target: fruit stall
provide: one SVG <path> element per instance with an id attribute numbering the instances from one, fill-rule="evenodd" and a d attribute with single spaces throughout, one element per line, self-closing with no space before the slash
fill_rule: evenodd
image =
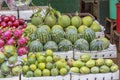
<path id="1" fill-rule="evenodd" d="M 6 4 L 7 4 L 8 8 L 0 6 L 0 76 L 0 80 L 119 80 L 119 67 L 120 67 L 116 61 L 113 59 L 117 58 L 118 53 L 116 44 L 112 44 L 109 39 L 105 36 L 105 32 L 106 28 L 96 19 L 94 15 L 88 12 L 83 12 L 75 11 L 71 13 L 63 13 L 63 12 L 52 7 L 50 4 L 46 6 L 37 6 L 31 1 L 33 0 L 3 0 Z M 1 6 L 2 1 L 2 0 L 0 0 L 0 4 Z M 30 5 L 30 2 L 32 6 L 28 6 Z M 49 0 L 46 2 L 50 2 Z"/>

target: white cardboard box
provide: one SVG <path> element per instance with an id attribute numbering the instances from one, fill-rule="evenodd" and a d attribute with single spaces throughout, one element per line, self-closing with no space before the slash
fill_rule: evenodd
<path id="1" fill-rule="evenodd" d="M 74 74 L 73 72 L 71 80 L 119 80 L 119 69 L 117 72 L 111 73 L 105 73 L 91 74 L 87 74 L 83 75 L 79 74 Z"/>
<path id="2" fill-rule="evenodd" d="M 54 54 L 60 56 L 64 58 L 73 58 L 73 51 L 67 51 L 65 52 L 54 52 Z"/>
<path id="3" fill-rule="evenodd" d="M 19 77 L 13 77 L 11 78 L 0 78 L 0 80 L 19 80 Z"/>
<path id="4" fill-rule="evenodd" d="M 64 52 L 54 52 L 54 55 L 57 55 L 61 57 L 62 58 L 73 58 L 73 51 L 68 51 Z M 24 56 L 19 56 L 18 59 L 20 61 L 22 61 L 23 58 L 27 58 L 27 55 L 22 55 Z M 41 52 L 44 54 L 46 52 Z"/>
<path id="5" fill-rule="evenodd" d="M 110 44 L 109 48 L 101 51 L 81 51 L 75 50 L 74 53 L 74 59 L 76 59 L 80 58 L 81 55 L 86 54 L 90 54 L 92 58 L 116 58 L 117 56 L 117 52 L 116 45 L 114 45 Z"/>
<path id="6" fill-rule="evenodd" d="M 70 80 L 70 74 L 69 74 L 65 76 L 52 76 L 40 77 L 32 77 L 28 78 L 21 76 L 21 80 Z"/>

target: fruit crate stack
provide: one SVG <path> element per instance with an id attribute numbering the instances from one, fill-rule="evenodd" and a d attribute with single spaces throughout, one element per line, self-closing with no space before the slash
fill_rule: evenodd
<path id="1" fill-rule="evenodd" d="M 46 48 L 50 49 L 54 51 L 54 54 L 56 54 L 60 56 L 65 55 L 67 59 L 68 59 L 70 55 L 69 51 L 72 51 L 73 49 L 73 57 L 71 57 L 77 59 L 81 56 L 79 55 L 83 55 L 85 52 L 89 54 L 93 54 L 90 56 L 94 55 L 95 58 L 109 58 L 111 55 L 111 59 L 112 58 L 116 57 L 116 46 L 111 44 L 110 43 L 108 39 L 104 37 L 104 30 L 103 26 L 102 26 L 96 21 L 95 20 L 93 16 L 87 13 L 83 13 L 77 14 L 76 12 L 76 15 L 70 14 L 60 15 L 62 14 L 58 11 L 51 10 L 50 14 L 49 11 L 43 20 L 39 17 L 40 21 L 39 19 L 40 22 L 37 22 L 40 24 L 44 22 L 44 25 L 41 26 L 40 25 L 35 34 L 36 34 L 37 38 L 39 38 L 40 42 L 42 42 L 42 40 L 48 40 L 48 42 L 46 44 L 42 43 L 44 46 L 43 45 L 43 50 L 47 50 Z M 107 80 L 107 78 L 105 78 L 105 75 L 111 74 L 111 79 L 114 78 L 118 79 L 118 77 L 119 71 L 118 71 L 114 73 L 109 73 L 107 74 L 110 70 L 109 68 L 108 70 L 100 74 L 94 76 L 94 78 L 99 78 L 99 75 L 101 75 L 103 76 L 102 79 L 106 79 Z M 46 26 L 46 32 L 48 29 L 48 34 L 51 28 L 51 37 L 53 38 L 49 39 L 53 41 L 50 41 L 48 39 L 49 35 L 42 37 L 40 34 L 46 35 L 42 32 L 44 30 L 43 27 L 45 28 Z M 35 18 L 37 18 L 41 15 L 39 15 L 36 17 L 36 14 L 38 14 L 40 13 L 37 13 L 32 16 L 31 21 L 32 24 L 37 26 L 38 25 L 35 20 Z M 70 75 L 72 75 L 73 79 L 74 80 L 74 76 L 71 72 Z M 86 79 L 90 78 L 89 75 L 85 74 L 88 76 Z M 81 77 L 81 75 L 74 75 L 76 76 Z M 96 33 L 99 33 L 100 31 L 100 34 L 96 35 Z M 58 43 L 57 44 L 57 45 L 54 43 L 54 42 Z M 117 65 L 115 68 L 118 69 Z M 81 16 L 82 18 L 82 19 L 80 18 Z M 65 36 L 63 37 L 63 34 Z M 56 23 L 57 20 L 57 25 Z M 58 47 L 55 46 L 57 46 L 58 44 Z M 106 73 L 106 74 L 102 74 L 105 73 Z M 53 14 L 54 12 L 54 16 Z M 82 20 L 82 24 L 81 22 Z M 54 46 L 52 45 L 54 44 Z M 32 49 L 31 51 L 33 51 Z M 83 79 L 85 79 L 84 77 Z M 51 20 L 52 19 L 54 20 Z M 89 51 L 90 50 L 92 51 Z M 108 61 L 109 63 L 109 60 Z M 104 66 L 103 67 L 104 69 Z"/>
<path id="2" fill-rule="evenodd" d="M 98 51 L 100 50 L 93 51 L 85 50 L 80 50 L 80 51 L 76 49 L 75 48 L 74 53 L 75 57 L 74 55 L 75 58 L 79 56 L 80 54 L 85 53 L 90 53 L 91 55 L 92 57 L 93 55 L 93 58 L 101 57 L 108 58 L 112 58 L 117 57 L 117 54 L 116 45 L 110 44 L 108 40 L 107 42 L 107 39 L 103 38 L 103 40 L 107 43 L 105 44 L 106 46 L 109 45 L 109 46 L 105 48 L 107 49 L 102 50 Z M 95 19 L 91 14 L 87 13 L 79 13 L 78 15 L 77 13 L 78 16 L 83 17 L 87 16 L 91 16 L 91 17 L 94 21 L 95 24 L 96 22 L 99 26 L 100 27 L 101 27 L 101 30 L 100 31 L 96 31 L 95 34 L 96 38 L 101 37 L 105 36 L 104 35 L 104 30 L 105 30 L 103 26 L 101 25 L 99 23 L 97 20 L 95 20 Z M 67 15 L 71 17 L 76 15 L 75 13 L 70 14 L 72 13 L 67 13 Z M 77 28 L 78 30 L 78 34 L 82 32 L 80 31 L 79 33 L 79 28 L 81 31 L 81 29 L 85 27 L 86 26 L 79 26 L 81 27 Z M 69 56 L 71 57 L 72 55 L 69 54 L 68 56 L 66 53 L 66 56 L 70 57 Z M 44 10 L 42 13 L 43 13 L 46 11 Z M 93 25 L 93 29 L 96 29 L 94 27 Z M 62 54 L 65 55 L 64 53 Z M 69 51 L 68 53 L 70 53 Z"/>
<path id="3" fill-rule="evenodd" d="M 90 80 L 93 75 L 92 79 L 99 79 L 103 80 L 118 79 L 119 74 L 118 67 L 111 59 L 102 59 L 105 58 L 109 58 L 109 56 L 114 57 L 116 56 L 116 47 L 110 43 L 108 39 L 104 37 L 104 28 L 95 20 L 93 16 L 87 13 L 79 13 L 81 14 L 76 13 L 75 15 L 71 14 L 63 14 L 56 10 L 50 7 L 49 7 L 43 12 L 38 10 L 31 15 L 31 21 L 26 23 L 24 19 L 18 19 L 13 15 L 5 16 L 7 15 L 1 15 L 0 18 L 0 27 L 1 25 L 0 34 L 0 52 L 1 50 L 0 56 L 1 70 L 0 77 L 3 78 L 8 79 L 6 78 L 9 72 L 10 74 L 11 75 L 7 77 L 14 77 L 15 76 L 20 77 L 21 80 L 49 80 L 47 79 L 56 80 L 77 80 L 75 79 L 84 80 Z M 99 76 L 103 76 L 100 79 Z M 95 57 L 97 59 L 92 59 Z M 110 52 L 110 50 L 112 51 L 114 52 Z M 101 33 L 99 34 L 96 33 Z"/>

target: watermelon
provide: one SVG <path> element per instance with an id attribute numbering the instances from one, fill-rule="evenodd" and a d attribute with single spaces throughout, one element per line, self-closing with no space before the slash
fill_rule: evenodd
<path id="1" fill-rule="evenodd" d="M 58 51 L 58 47 L 56 43 L 53 41 L 49 41 L 44 45 L 44 49 L 45 51 L 49 49 L 53 51 Z"/>
<path id="2" fill-rule="evenodd" d="M 38 40 L 35 40 L 31 42 L 29 46 L 29 51 L 32 52 L 39 52 L 43 51 L 43 47 L 42 43 Z"/>
<path id="3" fill-rule="evenodd" d="M 66 31 L 70 30 L 70 29 L 78 31 L 76 30 L 78 29 L 74 26 L 68 26 L 66 29 Z"/>
<path id="4" fill-rule="evenodd" d="M 86 51 L 89 50 L 89 44 L 86 40 L 81 38 L 82 39 L 78 39 L 74 44 L 75 49 L 82 51 Z"/>
<path id="5" fill-rule="evenodd" d="M 91 29 L 90 28 L 86 28 L 82 34 L 82 37 L 90 43 L 91 41 L 95 39 L 96 36 L 94 31 Z"/>
<path id="6" fill-rule="evenodd" d="M 51 34 L 52 40 L 56 42 L 57 43 L 58 43 L 64 38 L 65 34 L 65 31 L 64 33 L 63 29 L 58 28 L 54 28 L 53 30 L 52 28 Z"/>
<path id="7" fill-rule="evenodd" d="M 107 38 L 103 37 L 99 38 L 102 40 L 103 40 L 104 44 L 104 48 L 107 49 L 109 47 L 110 43 L 110 42 Z"/>
<path id="8" fill-rule="evenodd" d="M 94 39 L 90 44 L 90 50 L 93 51 L 99 51 L 104 50 L 104 42 L 100 39 Z"/>
<path id="9" fill-rule="evenodd" d="M 66 36 L 65 34 L 66 39 L 70 40 L 73 44 L 78 38 L 78 35 L 76 30 L 72 29 L 70 29 L 66 31 Z"/>
<path id="10" fill-rule="evenodd" d="M 59 25 L 55 25 L 52 27 L 52 31 L 54 29 L 62 29 L 63 31 L 63 27 Z"/>
<path id="11" fill-rule="evenodd" d="M 38 27 L 42 29 L 42 28 L 48 31 L 49 33 L 51 29 L 50 28 L 48 25 L 39 25 Z"/>
<path id="12" fill-rule="evenodd" d="M 49 32 L 44 28 L 39 27 L 36 32 L 36 36 L 38 40 L 39 39 L 42 44 L 44 44 L 51 39 L 51 36 Z"/>
<path id="13" fill-rule="evenodd" d="M 69 40 L 65 39 L 63 39 L 58 45 L 59 52 L 60 51 L 68 51 L 73 49 L 73 45 L 72 44 Z"/>

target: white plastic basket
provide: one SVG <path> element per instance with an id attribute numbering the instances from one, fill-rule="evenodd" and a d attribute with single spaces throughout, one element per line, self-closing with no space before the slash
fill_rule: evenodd
<path id="1" fill-rule="evenodd" d="M 71 80 L 119 80 L 119 71 L 112 73 L 106 73 L 92 74 L 85 74 L 87 75 L 75 74 L 73 73 L 71 76 Z"/>
<path id="2" fill-rule="evenodd" d="M 70 80 L 70 74 L 69 74 L 65 76 L 52 76 L 48 77 L 50 76 L 42 77 L 32 77 L 28 78 L 22 76 L 24 75 L 21 76 L 21 80 Z"/>
<path id="3" fill-rule="evenodd" d="M 19 80 L 19 77 L 13 77 L 11 78 L 0 78 L 0 80 Z"/>
<path id="4" fill-rule="evenodd" d="M 82 54 L 90 54 L 92 58 L 116 58 L 117 56 L 117 52 L 116 45 L 114 45 L 110 44 L 109 48 L 101 51 L 83 51 L 83 52 L 76 50 L 74 52 L 74 59 L 79 59 Z"/>

